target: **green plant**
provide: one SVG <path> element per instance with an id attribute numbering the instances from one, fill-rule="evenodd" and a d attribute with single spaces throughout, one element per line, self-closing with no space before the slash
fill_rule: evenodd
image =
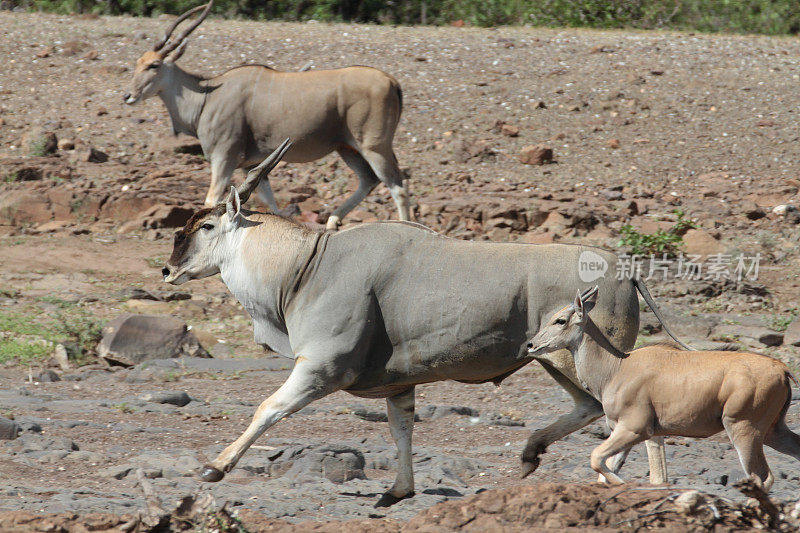
<path id="1" fill-rule="evenodd" d="M 4 182 L 9 183 L 19 181 L 20 177 L 20 175 L 18 171 L 12 171 L 5 175 L 3 179 Z"/>
<path id="2" fill-rule="evenodd" d="M 389 2 L 377 0 L 274 0 L 267 2 L 256 0 L 217 0 L 212 10 L 216 15 L 254 19 L 342 21 L 388 24 L 447 24 L 460 19 L 469 24 L 487 26 L 528 24 L 538 26 L 612 28 L 675 29 L 712 32 L 756 33 L 776 35 L 800 33 L 800 11 L 795 0 L 544 0 L 537 1 L 517 0 L 405 0 L 401 2 Z M 11 7 L 63 13 L 90 12 L 153 17 L 165 13 L 181 13 L 197 5 L 197 0 L 118 0 L 103 2 L 84 0 L 7 0 Z"/>
<path id="3" fill-rule="evenodd" d="M 48 155 L 48 139 L 44 136 L 39 136 L 29 142 L 29 155 L 35 157 L 42 157 Z"/>
<path id="4" fill-rule="evenodd" d="M 62 343 L 79 365 L 88 363 L 90 355 L 101 338 L 102 326 L 97 318 L 80 308 L 74 308 L 75 304 L 55 298 L 49 298 L 50 303 L 54 303 L 61 308 L 53 314 L 52 318 L 43 321 L 23 313 L 9 312 L 0 314 L 0 331 L 10 334 L 9 338 L 3 339 L 5 360 L 17 359 L 21 364 L 40 356 L 47 355 L 52 352 L 52 343 Z M 41 347 L 28 340 L 46 341 Z M 32 337 L 32 339 L 25 339 L 20 337 Z"/>
<path id="5" fill-rule="evenodd" d="M 111 405 L 111 407 L 120 411 L 121 413 L 126 414 L 131 414 L 135 412 L 133 408 L 126 403 L 123 402 L 123 403 Z"/>
<path id="6" fill-rule="evenodd" d="M 162 268 L 166 260 L 165 256 L 154 256 L 152 257 L 145 258 L 145 262 L 152 268 Z"/>
<path id="7" fill-rule="evenodd" d="M 797 318 L 800 311 L 796 308 L 789 310 L 789 314 L 783 315 L 774 314 L 765 318 L 766 325 L 772 330 L 780 332 L 785 331 L 792 322 Z"/>
<path id="8" fill-rule="evenodd" d="M 639 255 L 653 255 L 673 257 L 678 254 L 683 242 L 682 238 L 687 230 L 696 227 L 694 223 L 686 219 L 682 211 L 676 209 L 675 213 L 677 217 L 675 224 L 667 230 L 660 229 L 651 234 L 643 234 L 630 225 L 625 225 L 620 228 L 621 238 L 618 245 L 631 247 L 631 253 Z"/>
<path id="9" fill-rule="evenodd" d="M 74 198 L 74 199 L 70 201 L 70 209 L 72 213 L 77 213 L 83 206 L 85 200 L 85 196 L 84 198 Z"/>
<path id="10" fill-rule="evenodd" d="M 52 350 L 51 348 L 43 343 L 31 342 L 24 340 L 9 338 L 0 338 L 0 363 L 4 363 L 13 361 L 22 364 L 26 364 L 41 360 L 49 356 Z"/>

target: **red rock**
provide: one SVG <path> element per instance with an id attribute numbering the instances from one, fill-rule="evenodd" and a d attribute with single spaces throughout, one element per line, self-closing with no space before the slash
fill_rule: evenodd
<path id="1" fill-rule="evenodd" d="M 38 224 L 51 220 L 52 214 L 48 200 L 43 194 L 24 190 L 17 190 L 0 195 L 0 223 L 10 225 L 33 224 Z"/>
<path id="2" fill-rule="evenodd" d="M 87 43 L 79 41 L 73 40 L 65 43 L 61 46 L 61 54 L 67 56 L 72 56 L 76 55 L 89 46 Z"/>
<path id="3" fill-rule="evenodd" d="M 552 244 L 555 240 L 555 234 L 551 232 L 541 232 L 537 231 L 535 232 L 528 232 L 522 235 L 517 241 L 530 244 Z"/>
<path id="4" fill-rule="evenodd" d="M 707 256 L 723 252 L 724 248 L 720 241 L 704 230 L 696 229 L 689 229 L 683 237 L 684 249 L 687 254 L 695 254 L 703 256 Z"/>
<path id="5" fill-rule="evenodd" d="M 620 146 L 620 141 L 617 139 L 610 139 L 607 143 L 608 147 L 614 149 L 618 149 Z"/>
<path id="6" fill-rule="evenodd" d="M 494 150 L 489 145 L 487 141 L 483 140 L 465 140 L 467 139 L 461 141 L 454 153 L 454 159 L 458 162 L 464 163 L 474 158 L 483 161 L 494 158 L 496 154 Z"/>
<path id="7" fill-rule="evenodd" d="M 117 220 L 129 221 L 135 218 L 142 212 L 156 204 L 155 200 L 151 198 L 145 198 L 131 192 L 108 199 L 102 206 L 98 214 L 99 218 L 107 218 Z"/>
<path id="8" fill-rule="evenodd" d="M 545 230 L 554 233 L 560 233 L 566 230 L 570 223 L 569 219 L 556 211 L 551 211 L 544 222 L 539 226 L 538 230 Z"/>
<path id="9" fill-rule="evenodd" d="M 521 163 L 529 165 L 543 165 L 553 161 L 553 152 L 552 148 L 542 145 L 531 145 L 522 148 L 519 157 Z"/>
<path id="10" fill-rule="evenodd" d="M 54 51 L 54 48 L 51 46 L 46 46 L 38 52 L 36 53 L 36 57 L 41 58 L 46 58 L 50 56 Z"/>
<path id="11" fill-rule="evenodd" d="M 376 222 L 380 219 L 373 214 L 369 212 L 362 210 L 357 209 L 352 211 L 348 214 L 348 218 L 350 222 L 361 222 L 363 223 Z"/>
<path id="12" fill-rule="evenodd" d="M 519 127 L 513 125 L 507 124 L 503 124 L 501 127 L 501 133 L 509 137 L 516 137 L 519 135 L 520 131 Z"/>
<path id="13" fill-rule="evenodd" d="M 56 220 L 48 222 L 38 225 L 34 230 L 39 233 L 46 233 L 53 232 L 64 229 L 72 225 L 72 221 L 66 220 Z"/>
<path id="14" fill-rule="evenodd" d="M 315 212 L 319 213 L 324 208 L 324 204 L 318 197 L 312 196 L 298 203 L 297 205 L 301 211 Z"/>
<path id="15" fill-rule="evenodd" d="M 653 234 L 660 230 L 664 230 L 665 231 L 673 227 L 673 223 L 665 221 L 658 221 L 648 217 L 639 216 L 631 219 L 630 224 L 639 232 L 643 234 Z"/>

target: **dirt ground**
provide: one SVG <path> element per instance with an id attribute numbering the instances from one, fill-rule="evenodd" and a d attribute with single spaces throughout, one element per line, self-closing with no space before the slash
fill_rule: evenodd
<path id="1" fill-rule="evenodd" d="M 364 458 L 364 478 L 338 483 L 307 472 L 288 478 L 267 449 L 253 450 L 224 482 L 209 488 L 191 477 L 196 467 L 243 431 L 254 409 L 287 375 L 288 362 L 254 346 L 249 318 L 217 277 L 174 288 L 162 284 L 160 269 L 171 249 L 171 224 L 148 220 L 147 210 L 159 205 L 198 208 L 209 183 L 209 167 L 190 139 L 172 139 L 168 113 L 157 98 L 131 108 L 122 103 L 135 59 L 161 35 L 164 19 L 91 18 L 0 12 L 0 218 L 0 316 L 38 323 L 72 313 L 103 323 L 125 312 L 172 314 L 189 323 L 218 362 L 210 365 L 190 358 L 169 366 L 109 368 L 94 364 L 63 372 L 50 360 L 0 366 L 0 415 L 14 418 L 24 430 L 21 437 L 0 446 L 0 512 L 136 514 L 145 504 L 132 468 L 147 468 L 164 505 L 198 489 L 282 527 L 310 520 L 384 520 L 388 531 L 427 515 L 431 532 L 456 526 L 430 518 L 430 506 L 448 500 L 455 506 L 480 490 L 507 489 L 520 498 L 583 491 L 581 498 L 604 498 L 613 494 L 593 484 L 587 456 L 607 431 L 599 422 L 551 447 L 531 479 L 518 480 L 519 454 L 529 433 L 570 409 L 570 398 L 535 364 L 524 368 L 497 388 L 492 385 L 431 384 L 418 388 L 418 409 L 437 408 L 414 426 L 417 497 L 380 512 L 371 505 L 391 484 L 396 467 L 387 423 L 379 421 L 384 402 L 333 394 L 271 429 L 258 444 L 280 450 L 306 446 L 299 456 L 336 444 Z M 533 29 L 417 28 L 208 20 L 195 32 L 180 65 L 209 75 L 246 61 L 294 71 L 310 61 L 318 69 L 365 63 L 395 75 L 404 89 L 404 113 L 394 142 L 398 158 L 409 179 L 416 220 L 455 238 L 529 242 L 582 242 L 616 250 L 626 223 L 647 234 L 673 226 L 678 208 L 698 226 L 684 237 L 686 253 L 761 256 L 758 279 L 741 282 L 650 278 L 648 283 L 676 333 L 693 343 L 732 342 L 780 358 L 797 372 L 800 349 L 791 342 L 800 308 L 800 216 L 800 155 L 796 149 L 800 40 L 665 33 Z M 355 176 L 333 155 L 317 162 L 279 167 L 270 178 L 279 200 L 312 224 L 321 222 L 356 184 Z M 739 502 L 745 498 L 730 485 L 743 474 L 724 434 L 704 441 L 669 439 L 670 481 Z M 794 459 L 767 452 L 777 479 L 772 495 L 785 503 L 796 500 L 800 471 Z M 396 217 L 389 192 L 381 185 L 345 222 L 357 223 Z M 554 163 L 526 166 L 517 158 L 524 146 L 541 144 L 553 149 Z M 144 392 L 185 390 L 193 400 L 182 407 L 141 400 Z M 637 447 L 622 472 L 632 481 L 646 481 L 648 461 Z M 73 144 L 48 155 L 32 155 L 47 131 Z M 650 312 L 644 312 L 642 340 L 661 338 Z M 55 369 L 62 379 L 51 384 L 34 378 L 43 370 Z M 89 162 L 89 147 L 107 154 L 107 162 Z M 789 426 L 800 427 L 796 401 L 789 410 Z M 535 526 L 559 528 L 578 525 L 545 520 Z M 110 529 L 121 523 L 97 518 Z M 159 297 L 141 298 L 140 288 Z"/>

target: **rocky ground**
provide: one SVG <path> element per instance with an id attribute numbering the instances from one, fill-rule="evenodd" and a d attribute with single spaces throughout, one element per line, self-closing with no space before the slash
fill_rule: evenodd
<path id="1" fill-rule="evenodd" d="M 494 500 L 576 492 L 581 502 L 612 496 L 595 486 L 542 484 L 593 481 L 587 454 L 606 432 L 599 422 L 553 446 L 532 478 L 517 480 L 518 457 L 527 435 L 570 408 L 570 400 L 537 365 L 527 366 L 498 387 L 441 383 L 419 387 L 415 447 L 418 496 L 383 511 L 371 506 L 393 481 L 395 459 L 382 402 L 332 394 L 272 429 L 221 484 L 199 485 L 192 472 L 244 429 L 254 409 L 287 375 L 288 362 L 254 347 L 249 319 L 217 278 L 166 290 L 158 272 L 171 247 L 170 234 L 202 202 L 209 179 L 208 166 L 192 139 L 171 139 L 169 119 L 159 100 L 128 108 L 121 104 L 135 58 L 160 35 L 164 20 L 68 17 L 0 12 L 2 69 L 0 76 L 0 360 L 0 417 L 13 418 L 21 434 L 0 445 L 0 512 L 135 514 L 146 506 L 136 472 L 140 467 L 165 507 L 198 489 L 246 516 L 251 511 L 277 528 L 304 521 L 374 520 L 356 527 L 396 529 L 416 515 L 433 527 L 455 527 L 424 510 L 492 488 L 512 491 Z M 796 39 L 542 29 L 404 28 L 209 20 L 198 29 L 182 62 L 190 70 L 215 74 L 241 62 L 265 63 L 281 69 L 370 64 L 396 75 L 404 90 L 405 109 L 394 146 L 409 177 L 417 220 L 456 238 L 530 242 L 585 242 L 625 252 L 618 244 L 628 223 L 643 236 L 674 227 L 678 208 L 697 228 L 681 231 L 684 253 L 700 255 L 706 269 L 713 258 L 760 255 L 758 279 L 676 279 L 675 264 L 666 281 L 655 275 L 648 282 L 676 332 L 692 343 L 734 342 L 782 359 L 797 372 L 800 349 L 799 216 L 797 130 L 800 43 Z M 97 363 L 94 351 L 98 327 L 126 312 L 174 315 L 187 323 L 213 359 L 186 358 L 110 368 Z M 313 164 L 281 166 L 271 179 L 280 203 L 311 224 L 322 223 L 356 181 L 342 162 L 331 156 Z M 737 501 L 745 499 L 731 484 L 742 476 L 735 453 L 723 435 L 708 440 L 670 439 L 667 447 L 672 481 Z M 796 500 L 800 469 L 793 459 L 767 452 L 777 479 L 772 495 L 783 502 Z M 354 223 L 395 217 L 388 191 L 380 186 L 346 221 Z M 644 449 L 635 449 L 623 471 L 629 480 L 646 481 Z M 651 313 L 644 312 L 642 340 L 658 339 L 662 334 Z M 50 355 L 59 341 L 66 345 L 70 368 L 62 369 Z M 789 426 L 800 427 L 797 402 L 789 410 Z M 566 525 L 587 524 L 588 515 Z"/>

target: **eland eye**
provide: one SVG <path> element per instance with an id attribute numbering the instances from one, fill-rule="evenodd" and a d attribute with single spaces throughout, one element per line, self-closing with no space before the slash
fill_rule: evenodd
<path id="1" fill-rule="evenodd" d="M 566 324 L 566 319 L 562 318 L 557 318 L 559 319 L 556 319 L 555 323 L 559 325 L 563 325 Z"/>
<path id="2" fill-rule="evenodd" d="M 207 223 L 203 223 L 205 224 L 201 225 L 201 229 L 206 230 L 210 230 L 214 228 L 213 224 Z"/>
<path id="3" fill-rule="evenodd" d="M 162 63 L 158 62 L 153 62 L 155 63 L 151 63 L 147 68 L 148 69 L 155 69 L 160 67 Z"/>

